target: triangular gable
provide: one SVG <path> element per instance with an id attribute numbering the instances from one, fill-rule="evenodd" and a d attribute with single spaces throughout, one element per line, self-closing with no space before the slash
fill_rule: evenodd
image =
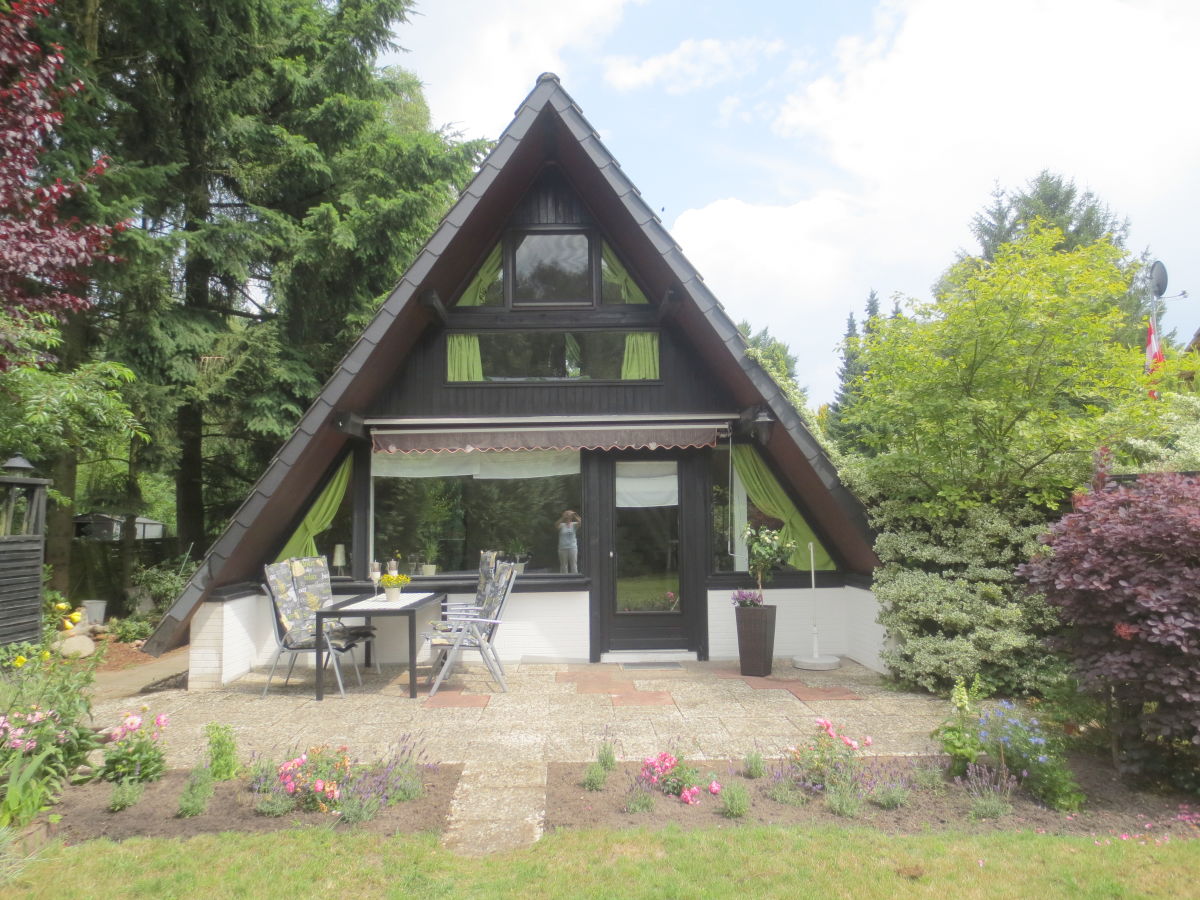
<path id="1" fill-rule="evenodd" d="M 372 402 L 430 323 L 435 321 L 441 298 L 457 297 L 497 242 L 503 224 L 552 156 L 587 202 L 589 209 L 655 302 L 667 303 L 671 322 L 712 366 L 743 408 L 766 406 L 781 426 L 773 429 L 764 451 L 796 497 L 821 526 L 826 537 L 850 571 L 867 574 L 877 562 L 863 508 L 841 483 L 835 468 L 775 382 L 748 353 L 745 340 L 553 74 L 543 74 L 469 184 L 346 356 L 268 467 L 147 644 L 146 651 L 158 655 L 183 641 L 190 616 L 209 594 L 225 586 L 260 581 L 261 566 L 289 536 L 309 503 L 350 448 L 349 422 Z"/>

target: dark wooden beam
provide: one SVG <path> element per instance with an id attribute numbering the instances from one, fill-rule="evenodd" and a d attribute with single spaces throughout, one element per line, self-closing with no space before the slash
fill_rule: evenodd
<path id="1" fill-rule="evenodd" d="M 333 418 L 333 424 L 338 431 L 359 439 L 366 440 L 368 436 L 363 415 L 347 411 L 338 411 Z"/>
<path id="2" fill-rule="evenodd" d="M 444 326 L 447 321 L 447 311 L 441 300 L 439 295 L 435 289 L 428 289 L 421 294 L 419 299 L 421 306 L 429 310 L 440 324 Z"/>
<path id="3" fill-rule="evenodd" d="M 668 316 L 672 315 L 676 304 L 677 295 L 673 288 L 668 288 L 664 293 L 663 297 L 657 308 L 656 322 L 661 322 L 667 319 Z"/>

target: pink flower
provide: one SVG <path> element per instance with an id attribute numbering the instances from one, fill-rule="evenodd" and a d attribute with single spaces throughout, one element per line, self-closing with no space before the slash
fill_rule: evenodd
<path id="1" fill-rule="evenodd" d="M 126 730 L 131 732 L 136 731 L 141 727 L 142 723 L 141 717 L 130 713 L 126 718 L 123 724 Z"/>
<path id="2" fill-rule="evenodd" d="M 168 724 L 168 716 L 165 714 L 160 714 L 156 716 L 154 721 L 156 726 L 160 728 L 165 728 Z"/>
<path id="3" fill-rule="evenodd" d="M 325 785 L 323 780 L 317 779 L 313 785 L 314 791 L 318 792 L 318 793 L 323 791 Z"/>
<path id="4" fill-rule="evenodd" d="M 296 790 L 296 786 L 293 782 L 289 782 L 284 785 L 285 789 L 288 794 L 294 794 Z"/>
<path id="5" fill-rule="evenodd" d="M 709 792 L 714 796 L 716 796 L 720 794 L 722 787 L 717 781 L 713 780 L 708 787 Z"/>
<path id="6" fill-rule="evenodd" d="M 865 736 L 864 741 L 863 740 L 864 745 L 868 747 L 872 746 L 873 742 L 871 736 L 867 735 L 869 736 Z"/>

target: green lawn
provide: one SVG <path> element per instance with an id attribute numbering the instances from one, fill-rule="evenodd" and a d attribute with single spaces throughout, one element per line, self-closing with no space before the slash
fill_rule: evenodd
<path id="1" fill-rule="evenodd" d="M 668 591 L 678 595 L 679 587 L 679 577 L 675 574 L 653 574 L 633 577 L 624 576 L 617 580 L 617 610 L 622 611 L 668 611 L 672 604 L 665 596 Z"/>
<path id="2" fill-rule="evenodd" d="M 943 833 L 898 837 L 862 829 L 798 830 L 760 826 L 700 831 L 588 831 L 553 833 L 526 850 L 478 859 L 458 857 L 440 849 L 435 836 L 386 838 L 320 829 L 272 834 L 203 836 L 184 842 L 136 839 L 120 844 L 93 842 L 65 849 L 51 844 L 4 896 L 41 898 L 136 897 L 172 898 L 338 896 L 383 897 L 591 897 L 600 898 L 815 897 L 892 898 L 921 897 L 1104 898 L 1185 896 L 1200 870 L 1200 840 L 1144 845 L 1117 840 L 1098 846 L 1090 839 L 1002 833 L 972 837 Z"/>

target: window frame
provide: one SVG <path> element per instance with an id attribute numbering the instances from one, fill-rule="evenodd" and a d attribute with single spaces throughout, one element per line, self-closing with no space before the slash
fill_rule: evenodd
<path id="1" fill-rule="evenodd" d="M 549 226 L 527 225 L 508 228 L 503 239 L 503 290 L 506 309 L 524 311 L 554 309 L 594 309 L 600 305 L 601 293 L 601 242 L 597 233 L 592 229 L 557 225 Z M 522 238 L 539 235 L 544 236 L 564 235 L 585 237 L 588 244 L 588 275 L 590 298 L 548 301 L 516 299 L 516 251 Z"/>

